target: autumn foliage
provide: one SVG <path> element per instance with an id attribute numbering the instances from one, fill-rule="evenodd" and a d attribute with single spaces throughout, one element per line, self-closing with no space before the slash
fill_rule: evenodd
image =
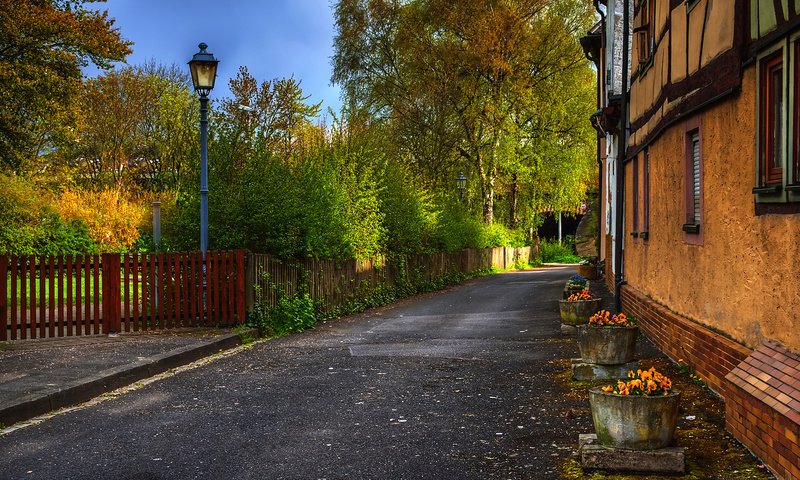
<path id="1" fill-rule="evenodd" d="M 62 218 L 68 221 L 77 220 L 87 225 L 89 233 L 103 252 L 123 252 L 129 250 L 140 236 L 137 228 L 142 223 L 145 212 L 142 206 L 127 198 L 125 193 L 119 188 L 110 188 L 98 192 L 84 191 L 73 189 L 63 191 L 56 203 L 55 207 Z"/>

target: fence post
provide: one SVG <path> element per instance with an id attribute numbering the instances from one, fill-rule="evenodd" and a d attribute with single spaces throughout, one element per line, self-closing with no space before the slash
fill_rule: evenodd
<path id="1" fill-rule="evenodd" d="M 246 298 L 251 288 L 246 282 L 246 278 L 251 269 L 252 261 L 246 261 L 244 250 L 238 250 L 235 252 L 236 258 L 236 301 L 236 315 L 238 324 L 244 324 L 246 321 Z M 249 259 L 253 255 L 248 255 Z"/>
<path id="2" fill-rule="evenodd" d="M 121 288 L 120 273 L 121 262 L 119 254 L 110 254 L 106 253 L 102 255 L 102 269 L 103 273 L 102 282 L 102 294 L 103 292 L 102 307 L 103 329 L 106 334 L 116 334 L 120 332 L 121 316 L 121 297 L 120 292 Z"/>

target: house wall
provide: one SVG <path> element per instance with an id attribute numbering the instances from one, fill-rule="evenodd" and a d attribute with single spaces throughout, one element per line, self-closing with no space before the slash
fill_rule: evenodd
<path id="1" fill-rule="evenodd" d="M 767 339 L 778 342 L 792 350 L 800 351 L 800 329 L 793 328 L 800 305 L 800 271 L 796 263 L 800 255 L 800 215 L 755 215 L 752 189 L 756 165 L 755 138 L 755 68 L 751 67 L 744 72 L 741 92 L 699 113 L 703 187 L 703 245 L 690 245 L 683 240 L 684 208 L 682 190 L 684 178 L 684 122 L 675 123 L 650 145 L 650 238 L 646 241 L 628 241 L 624 252 L 625 276 L 628 284 L 681 315 L 716 331 L 751 349 Z M 626 233 L 631 231 L 632 201 L 626 201 Z M 627 181 L 626 198 L 632 199 L 632 182 Z M 626 172 L 629 177 L 632 169 L 629 161 Z"/>
<path id="2" fill-rule="evenodd" d="M 753 188 L 756 184 L 756 56 L 800 27 L 800 0 L 742 0 L 686 2 L 675 0 L 668 2 L 656 1 L 654 51 L 644 62 L 633 65 L 630 93 L 630 133 L 625 170 L 624 281 L 621 296 L 623 310 L 637 316 L 642 333 L 672 358 L 692 366 L 726 401 L 726 425 L 730 433 L 759 456 L 778 478 L 800 480 L 800 330 L 796 312 L 800 312 L 800 214 L 762 214 L 773 210 L 760 208 L 757 216 Z M 702 212 L 699 222 L 688 221 L 685 194 L 687 131 L 700 129 Z M 639 226 L 644 225 L 643 155 L 649 154 L 650 215 L 647 239 L 632 237 L 634 194 L 639 202 Z M 684 232 L 684 222 L 700 223 L 700 235 Z M 634 25 L 646 24 L 640 2 Z M 639 162 L 638 182 L 632 180 L 634 158 Z M 633 42 L 632 58 L 638 59 L 639 43 Z M 606 280 L 613 289 L 612 276 Z"/>
<path id="3" fill-rule="evenodd" d="M 631 239 L 633 206 L 632 162 L 627 162 L 624 263 L 626 285 L 622 291 L 622 309 L 637 316 L 643 333 L 674 360 L 682 359 L 726 399 L 726 424 L 729 431 L 753 451 L 780 479 L 800 479 L 800 384 L 797 374 L 800 370 L 800 334 L 796 312 L 800 311 L 800 214 L 756 215 L 752 191 L 756 166 L 755 129 L 755 66 L 743 70 L 741 91 L 669 127 L 648 146 L 650 158 L 650 223 L 648 240 Z M 702 241 L 699 245 L 687 243 L 682 227 L 684 220 L 684 140 L 687 125 L 700 126 L 703 196 Z M 641 219 L 643 194 L 641 167 L 638 193 Z"/>

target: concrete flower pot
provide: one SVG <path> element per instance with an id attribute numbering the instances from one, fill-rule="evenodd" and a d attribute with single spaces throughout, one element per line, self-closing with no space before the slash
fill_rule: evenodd
<path id="1" fill-rule="evenodd" d="M 602 298 L 594 298 L 589 300 L 570 301 L 564 300 L 559 300 L 560 314 L 563 322 L 561 323 L 574 326 L 581 325 L 588 323 L 589 317 L 601 309 Z"/>
<path id="2" fill-rule="evenodd" d="M 563 299 L 566 300 L 571 294 L 578 293 L 585 289 L 590 291 L 590 282 L 588 281 L 582 286 L 577 286 L 570 288 L 568 281 L 563 291 Z"/>
<path id="3" fill-rule="evenodd" d="M 577 325 L 577 341 L 582 361 L 589 363 L 603 365 L 618 365 L 627 363 L 633 360 L 635 353 L 636 341 L 638 334 L 638 327 L 605 326 Z"/>
<path id="4" fill-rule="evenodd" d="M 580 275 L 589 280 L 595 280 L 597 277 L 597 265 L 587 264 L 589 265 L 578 265 L 577 270 L 577 274 Z"/>
<path id="5" fill-rule="evenodd" d="M 680 391 L 674 390 L 665 396 L 637 396 L 608 394 L 597 388 L 589 391 L 591 410 L 597 439 L 600 444 L 607 447 L 635 450 L 651 450 L 669 447 L 673 443 L 678 414 Z"/>

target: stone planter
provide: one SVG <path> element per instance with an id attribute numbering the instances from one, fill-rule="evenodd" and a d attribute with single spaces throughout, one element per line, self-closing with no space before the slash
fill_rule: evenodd
<path id="1" fill-rule="evenodd" d="M 601 309 L 601 298 L 596 298 L 589 300 L 573 301 L 559 300 L 560 313 L 563 324 L 574 326 L 588 323 L 589 317 Z"/>
<path id="2" fill-rule="evenodd" d="M 609 394 L 597 388 L 589 391 L 591 410 L 598 442 L 606 447 L 636 450 L 652 450 L 669 447 L 673 442 L 677 422 L 680 391 L 674 390 L 666 396 L 636 396 Z"/>
<path id="3" fill-rule="evenodd" d="M 596 265 L 589 264 L 587 265 L 578 265 L 577 270 L 578 275 L 580 275 L 589 280 L 595 280 L 597 277 L 597 269 Z"/>
<path id="4" fill-rule="evenodd" d="M 632 361 L 635 354 L 636 341 L 638 334 L 638 326 L 629 327 L 577 325 L 577 341 L 582 360 L 588 363 L 603 365 L 618 365 L 627 363 Z"/>
<path id="5" fill-rule="evenodd" d="M 585 285 L 586 286 L 569 288 L 569 283 L 566 284 L 565 287 L 563 291 L 563 299 L 566 300 L 571 294 L 578 293 L 585 289 L 588 290 L 590 289 L 590 282 L 587 281 Z"/>

